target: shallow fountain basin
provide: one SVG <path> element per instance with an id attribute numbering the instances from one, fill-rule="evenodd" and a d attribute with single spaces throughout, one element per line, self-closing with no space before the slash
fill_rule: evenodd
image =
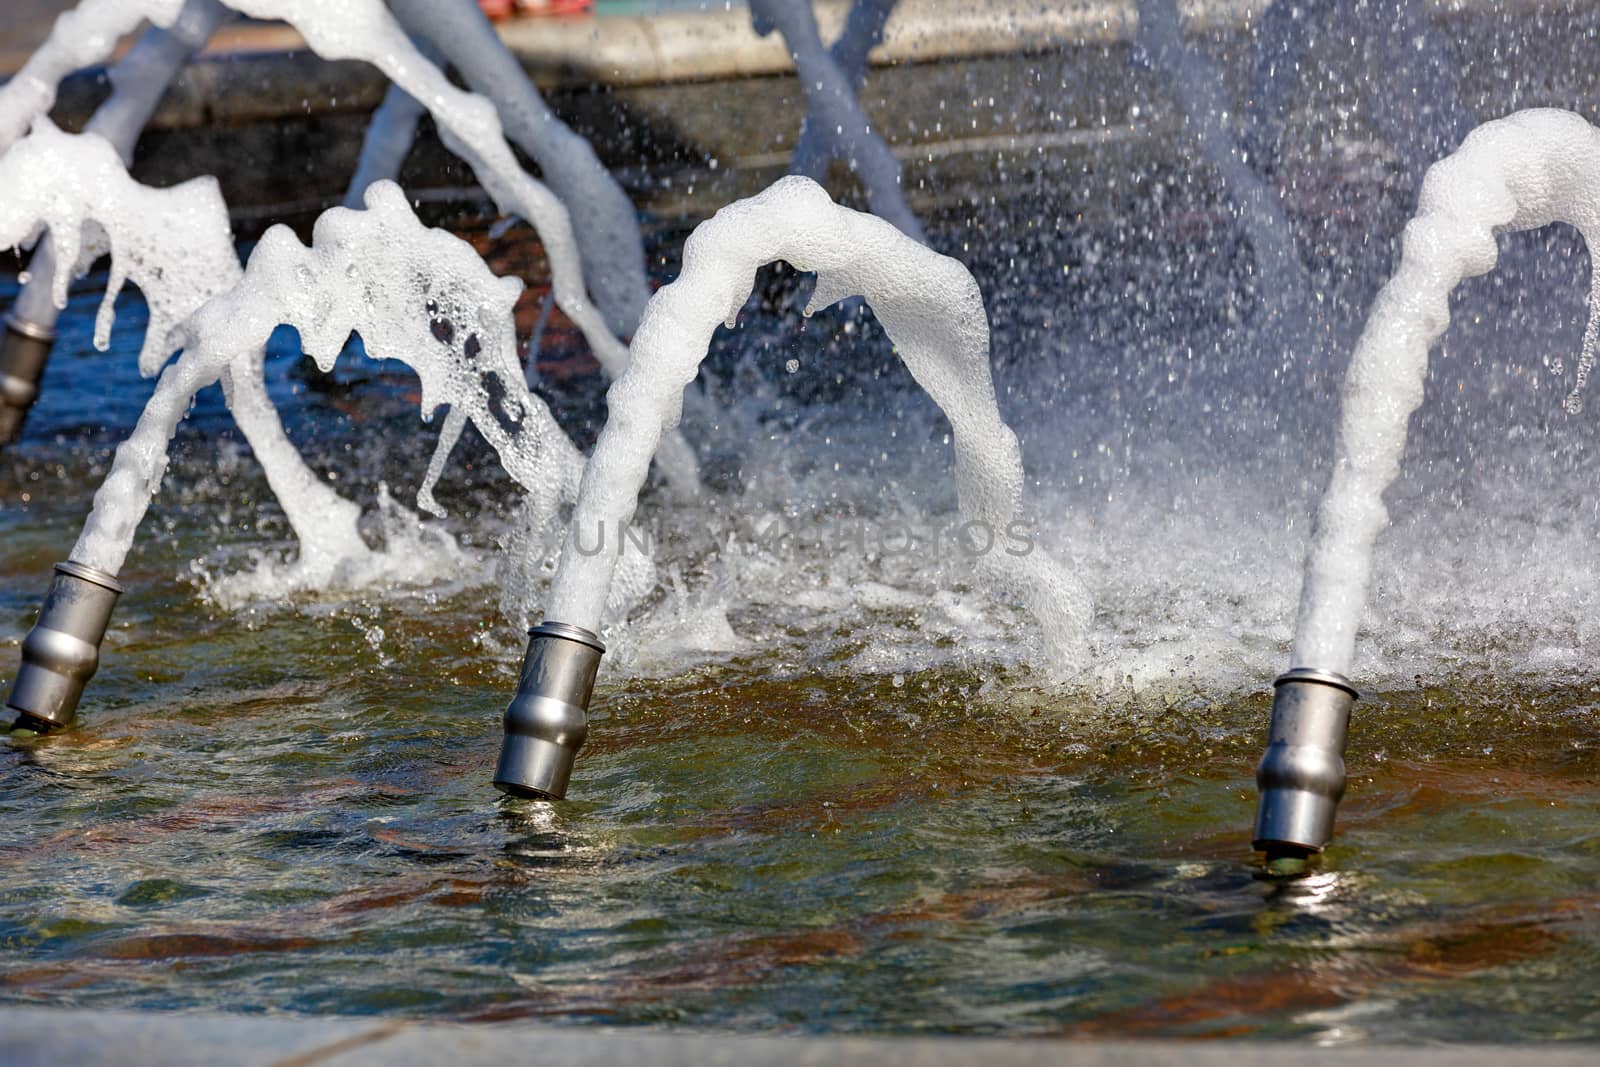
<path id="1" fill-rule="evenodd" d="M 213 393 L 202 395 L 123 577 L 129 586 L 75 729 L 50 738 L 13 733 L 0 748 L 0 1006 L 190 1011 L 804 1034 L 1279 1038 L 1299 1043 L 1594 1040 L 1598 880 L 1595 637 L 1584 550 L 1593 541 L 1591 429 L 1556 419 L 1558 373 L 1527 353 L 1574 352 L 1582 322 L 1583 258 L 1561 233 L 1519 237 L 1503 273 L 1462 291 L 1479 308 L 1447 342 L 1465 355 L 1436 373 L 1382 556 L 1337 843 L 1304 880 L 1263 881 L 1249 851 L 1254 765 L 1264 738 L 1271 677 L 1285 664 L 1307 518 L 1322 482 L 1341 349 L 1283 362 L 1247 325 L 1259 304 L 1213 191 L 1140 139 L 1152 131 L 1112 116 L 1099 135 L 1061 141 L 1131 182 L 1080 180 L 1046 138 L 948 152 L 979 175 L 922 200 L 936 243 L 971 263 L 989 297 L 1001 407 L 1022 434 L 1044 535 L 1078 561 L 1100 600 L 1092 674 L 1064 682 L 1031 670 L 1028 623 L 964 582 L 959 561 L 849 558 L 827 536 L 744 566 L 727 610 L 737 649 L 674 641 L 669 595 L 633 651 L 608 660 L 568 802 L 503 800 L 488 784 L 522 641 L 493 612 L 492 547 L 508 521 L 508 485 L 481 450 L 458 457 L 441 496 L 474 565 L 379 588 L 217 602 L 214 577 L 286 549 L 287 529 Z M 779 272 L 764 278 L 742 331 L 722 337 L 710 378 L 723 394 L 760 388 L 732 429 L 699 438 L 716 491 L 697 512 L 647 497 L 692 609 L 726 563 L 701 527 L 734 531 L 735 518 L 936 522 L 953 513 L 943 432 L 859 309 L 800 322 L 803 289 Z M 0 457 L 0 663 L 9 663 L 148 387 L 133 371 L 142 308 L 127 295 L 109 355 L 88 348 L 97 279 L 79 286 L 26 441 Z M 269 384 L 312 462 L 370 507 L 381 481 L 407 501 L 432 444 L 414 428 L 414 381 L 351 355 L 330 384 L 304 369 L 290 336 L 274 345 Z M 1290 198 L 1297 219 L 1320 218 L 1317 271 L 1339 295 L 1333 333 L 1347 337 L 1380 279 L 1410 194 L 1386 179 L 1382 153 L 1359 149 L 1307 166 Z M 717 177 L 671 153 L 633 184 L 661 194 L 647 223 L 660 278 L 672 275 L 687 219 L 772 170 L 722 164 Z M 539 357 L 556 410 L 581 440 L 595 433 L 601 384 L 559 321 Z M 499 269 L 539 276 L 538 247 L 491 237 L 442 193 L 436 211 L 481 245 Z M 1494 92 L 1581 97 L 1590 74 Z M 1028 60 L 992 61 L 1000 87 L 1027 84 Z M 981 112 L 984 136 L 1012 136 L 1002 109 Z M 926 67 L 928 93 L 973 73 Z M 300 132 L 347 142 L 326 115 Z M 1102 69 L 1123 71 L 1121 47 L 1100 43 Z"/>
<path id="2" fill-rule="evenodd" d="M 1139 316 L 1102 310 L 1097 339 L 1019 357 L 1053 328 L 1036 314 L 1089 282 L 1068 272 L 1031 300 L 1013 300 L 1015 216 L 973 260 L 991 299 L 1002 401 L 1047 484 L 1088 469 L 1090 484 L 1042 494 L 1048 534 L 1070 533 L 1101 600 L 1099 678 L 1062 683 L 1030 670 L 1028 622 L 921 560 L 869 559 L 841 601 L 832 548 L 760 561 L 788 606 L 745 594 L 727 605 L 739 649 L 711 652 L 654 636 L 603 669 L 590 732 L 567 803 L 505 800 L 488 785 L 521 643 L 493 611 L 489 564 L 510 491 L 480 448 L 453 463 L 447 528 L 485 562 L 388 587 L 217 603 L 213 577 L 285 548 L 283 522 L 213 393 L 202 395 L 123 577 L 128 586 L 76 728 L 47 738 L 14 732 L 0 749 L 1 1005 L 613 1025 L 813 1034 L 1272 1038 L 1327 1043 L 1591 1039 L 1600 918 L 1595 681 L 1542 659 L 1565 638 L 1559 627 L 1527 638 L 1514 611 L 1441 651 L 1380 608 L 1378 679 L 1357 710 L 1338 842 L 1303 880 L 1265 881 L 1249 850 L 1254 765 L 1265 732 L 1269 681 L 1285 653 L 1300 543 L 1284 532 L 1268 551 L 1239 543 L 1267 512 L 1237 503 L 1262 474 L 1309 511 L 1319 427 L 1273 460 L 1196 428 L 1261 423 L 1283 398 L 1251 396 L 1238 369 L 1185 357 L 1186 345 L 1220 327 L 1200 316 L 1227 276 L 1177 282 L 1161 299 L 1192 311 L 1177 344 L 1137 330 Z M 790 497 L 871 519 L 883 504 L 829 464 L 866 454 L 864 480 L 948 509 L 945 443 L 859 308 L 800 323 L 793 275 L 767 277 L 741 331 L 723 336 L 715 383 L 765 365 L 770 388 L 752 417 L 807 442 L 808 462 L 774 490 L 757 459 L 730 460 L 703 511 L 647 497 L 665 541 L 686 553 L 681 583 L 702 590 L 718 563 L 692 529 Z M 13 661 L 53 562 L 70 544 L 114 442 L 136 416 L 139 303 L 128 295 L 109 355 L 86 352 L 95 279 L 76 296 L 27 441 L 0 460 L 1 526 L 0 651 Z M 351 353 L 328 384 L 304 366 L 289 335 L 273 346 L 269 385 L 312 463 L 368 505 L 382 480 L 403 500 L 423 468 L 432 432 L 415 435 L 413 381 Z M 1081 276 L 1128 262 L 1193 262 L 1193 247 L 1123 229 L 1069 246 Z M 559 327 L 540 360 L 569 425 L 593 428 L 598 382 Z M 1176 444 L 1124 460 L 1068 461 L 1122 424 L 1127 448 L 1155 433 L 1126 416 L 1150 402 Z M 909 423 L 840 396 L 865 389 L 785 367 L 789 357 L 852 382 L 877 381 Z M 462 222 L 496 262 L 537 255 L 521 235 L 494 239 Z M 1026 389 L 1068 366 L 1077 385 L 1036 408 Z M 1527 250 L 1569 271 L 1559 238 Z M 652 240 L 671 257 L 682 229 L 657 225 Z M 1168 364 L 1128 370 L 1154 344 Z M 736 446 L 711 434 L 702 444 L 713 458 Z M 1214 497 L 1195 501 L 1198 464 Z M 1401 676 L 1422 662 L 1427 686 Z"/>

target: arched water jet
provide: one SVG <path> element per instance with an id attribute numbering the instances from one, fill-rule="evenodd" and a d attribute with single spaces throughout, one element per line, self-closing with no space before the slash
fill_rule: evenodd
<path id="1" fill-rule="evenodd" d="M 735 320 L 761 266 L 780 259 L 818 276 L 807 314 L 851 296 L 865 296 L 915 380 L 943 410 L 953 429 L 959 508 L 964 521 L 1002 530 L 1014 520 L 1021 501 L 1024 476 L 1018 440 L 999 415 L 990 372 L 988 320 L 976 282 L 961 263 L 931 251 L 880 218 L 839 207 L 810 179 L 790 176 L 756 197 L 733 204 L 696 229 L 685 246 L 682 274 L 653 297 L 634 342 L 629 370 L 609 389 L 607 421 L 587 467 L 541 628 L 534 628 L 517 695 L 506 714 L 507 736 L 494 782 L 502 791 L 561 798 L 586 728 L 584 711 L 602 647 L 597 634 L 622 544 L 594 553 L 581 546 L 599 531 L 622 531 L 631 524 L 652 453 L 681 415 L 683 388 L 694 380 L 718 324 Z M 1048 658 L 1059 669 L 1080 666 L 1091 612 L 1089 595 L 1077 578 L 1037 550 L 1024 554 L 980 554 L 978 570 L 1008 593 L 1019 596 L 1041 624 Z"/>
<path id="2" fill-rule="evenodd" d="M 82 0 L 77 7 L 58 16 L 46 41 L 32 55 L 20 71 L 0 87 L 0 155 L 27 133 L 34 120 L 48 113 L 54 105 L 61 81 L 73 72 L 109 59 L 121 37 L 131 33 L 145 20 L 159 27 L 171 28 L 182 12 L 185 0 Z"/>
<path id="3" fill-rule="evenodd" d="M 0 203 L 0 247 L 16 247 L 44 231 L 60 261 L 49 278 L 36 279 L 52 310 L 65 306 L 69 281 L 105 253 L 111 256 L 110 278 L 96 318 L 95 347 L 108 348 L 117 295 L 129 280 L 142 291 L 149 312 L 138 364 L 144 377 L 157 375 L 177 345 L 173 331 L 197 308 L 243 279 L 226 207 L 214 178 L 199 178 L 169 189 L 151 189 L 131 179 L 117 150 L 97 134 L 68 135 L 41 118 L 32 133 L 0 158 L 0 183 L 9 193 Z M 296 531 L 306 538 L 313 530 L 320 535 L 309 547 L 308 568 L 324 572 L 368 551 L 357 531 L 360 508 L 336 495 L 303 461 L 286 436 L 263 383 L 264 345 L 236 349 L 220 375 L 236 420 Z"/>
<path id="4" fill-rule="evenodd" d="M 411 35 L 419 52 L 438 67 L 453 63 L 474 90 L 493 101 L 507 133 L 540 166 L 545 182 L 570 212 L 585 279 L 611 330 L 623 338 L 633 335 L 651 291 L 644 270 L 643 242 L 631 202 L 594 153 L 593 147 L 552 113 L 527 75 L 473 0 L 442 7 L 433 0 L 396 0 L 389 5 Z M 396 178 L 414 137 L 416 125 L 425 108 L 400 85 L 393 84 L 369 124 L 358 169 L 347 190 L 345 205 L 359 206 L 365 187 L 378 180 Z M 663 448 L 662 471 L 678 494 L 692 496 L 698 485 L 694 452 L 678 432 Z M 602 358 L 603 369 L 614 378 L 624 364 Z"/>
<path id="5" fill-rule="evenodd" d="M 369 119 L 356 169 L 347 187 L 343 205 L 357 210 L 363 206 L 366 188 L 380 181 L 399 181 L 401 170 L 414 145 L 418 125 L 427 109 L 402 88 L 391 83 L 378 107 Z M 413 40 L 420 54 L 442 69 L 447 61 L 438 49 L 425 40 Z"/>
<path id="6" fill-rule="evenodd" d="M 927 241 L 920 222 L 907 204 L 901 185 L 901 165 L 862 109 L 852 81 L 823 44 L 810 0 L 750 0 L 751 14 L 757 33 L 764 36 L 775 29 L 782 35 L 789 50 L 808 101 L 807 127 L 815 128 L 830 145 L 830 155 L 847 163 L 864 184 L 872 211 L 924 245 Z M 865 14 L 859 27 L 871 29 L 870 12 Z"/>
<path id="7" fill-rule="evenodd" d="M 599 363 L 615 378 L 627 364 L 628 349 L 609 329 L 588 296 L 570 214 L 548 188 L 520 169 L 491 101 L 457 88 L 415 46 L 380 0 L 345 0 L 335 5 L 312 0 L 223 0 L 231 8 L 253 17 L 281 20 L 294 27 L 318 56 L 332 60 L 359 60 L 374 65 L 393 83 L 426 106 L 447 146 L 468 162 L 481 184 L 503 212 L 527 219 L 538 230 L 549 260 L 555 302 L 583 333 Z M 693 450 L 678 436 L 657 459 L 668 482 L 680 495 L 694 496 L 700 483 Z"/>
<path id="8" fill-rule="evenodd" d="M 829 49 L 829 53 L 857 100 L 866 83 L 871 50 L 882 43 L 888 21 L 898 0 L 857 0 L 851 5 L 839 37 Z M 824 126 L 820 115 L 807 114 L 791 161 L 790 172 L 821 181 L 837 152 L 834 134 Z"/>
<path id="9" fill-rule="evenodd" d="M 1591 249 L 1600 247 L 1600 131 L 1571 112 L 1539 108 L 1479 126 L 1457 151 L 1428 169 L 1416 213 L 1406 228 L 1399 267 L 1377 297 L 1351 361 L 1344 388 L 1334 468 L 1321 504 L 1307 563 L 1289 672 L 1277 682 L 1268 749 L 1256 774 L 1261 793 L 1254 842 L 1273 859 L 1320 851 L 1331 840 L 1334 816 L 1345 785 L 1343 754 L 1348 717 L 1356 692 L 1349 682 L 1358 629 L 1370 587 L 1373 545 L 1389 518 L 1381 497 L 1399 472 L 1410 416 L 1422 402 L 1430 348 L 1450 324 L 1449 295 L 1462 280 L 1489 272 L 1497 264 L 1497 234 L 1563 222 L 1576 227 Z M 1591 277 L 1590 314 L 1568 411 L 1577 411 L 1600 337 L 1600 271 Z"/>
<path id="10" fill-rule="evenodd" d="M 176 74 L 209 39 L 228 12 L 215 0 L 187 0 L 169 28 L 153 27 L 107 72 L 113 91 L 86 124 L 84 132 L 102 135 L 114 146 L 125 166 L 130 163 L 135 143 Z M 47 235 L 37 243 L 29 264 L 30 277 L 4 320 L 4 332 L 0 339 L 0 448 L 19 439 L 28 413 L 34 403 L 54 339 L 54 328 L 59 314 L 52 282 L 58 268 L 51 239 Z M 53 84 L 46 78 L 33 83 L 33 102 L 14 101 L 21 114 L 33 109 L 36 118 L 49 108 L 38 106 L 54 95 Z M 0 116 L 6 105 L 0 89 Z M 15 139 L 0 147 L 2 156 Z"/>
<path id="11" fill-rule="evenodd" d="M 587 142 L 551 111 L 522 67 L 502 41 L 475 0 L 388 0 L 388 5 L 406 31 L 431 43 L 459 72 L 470 88 L 493 101 L 509 137 L 538 164 L 543 181 L 568 209 L 579 246 L 587 286 L 613 333 L 630 338 L 650 297 L 642 238 L 633 204 Z"/>
<path id="12" fill-rule="evenodd" d="M 58 581 L 89 581 L 111 588 L 164 473 L 170 440 L 196 392 L 228 375 L 240 353 L 259 351 L 280 323 L 298 330 L 303 350 L 327 372 L 353 332 L 369 350 L 407 363 L 420 377 L 423 416 L 448 403 L 457 430 L 469 420 L 495 449 L 506 469 L 531 496 L 530 515 L 545 523 L 562 501 L 575 496 L 581 460 L 542 402 L 527 392 L 517 355 L 512 309 L 523 285 L 515 279 L 497 278 L 464 241 L 420 223 L 397 186 L 382 182 L 369 189 L 366 211 L 335 208 L 318 219 L 311 248 L 304 247 L 284 226 L 267 231 L 237 284 L 204 303 L 176 331 L 182 354 L 166 368 L 132 435 L 121 446 L 66 567 L 90 570 L 89 575 L 63 574 Z M 24 642 L 24 659 L 9 705 L 37 721 L 59 726 L 69 720 L 89 674 L 82 669 L 81 645 L 96 646 L 105 621 L 98 619 L 98 634 L 75 615 L 81 630 L 70 648 L 52 632 Z M 327 559 L 325 537 L 339 528 L 313 517 L 297 527 L 304 559 Z M 334 583 L 339 575 L 323 572 L 318 579 Z M 431 479 L 419 495 L 428 504 Z M 239 390 L 228 398 L 237 412 Z"/>

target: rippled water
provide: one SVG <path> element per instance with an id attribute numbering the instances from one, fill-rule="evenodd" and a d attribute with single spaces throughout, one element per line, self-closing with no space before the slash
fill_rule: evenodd
<path id="1" fill-rule="evenodd" d="M 217 578 L 285 547 L 286 528 L 214 396 L 202 397 L 124 575 L 128 586 L 76 729 L 45 739 L 17 732 L 0 751 L 0 1003 L 420 1016 L 831 1032 L 1305 1037 L 1322 1041 L 1599 1037 L 1600 695 L 1591 562 L 1600 492 L 1586 455 L 1595 431 L 1563 414 L 1545 355 L 1577 351 L 1585 262 L 1561 233 L 1519 240 L 1504 274 L 1463 292 L 1485 312 L 1450 336 L 1386 535 L 1365 655 L 1338 841 L 1313 876 L 1287 885 L 1258 880 L 1247 844 L 1270 676 L 1285 664 L 1309 509 L 1321 487 L 1340 346 L 1289 365 L 1236 324 L 1252 307 L 1236 273 L 1198 241 L 1144 239 L 1133 229 L 1073 236 L 1015 217 L 966 251 L 990 297 L 1001 399 L 1025 443 L 1041 537 L 1080 565 L 1099 601 L 1095 665 L 1066 682 L 1030 671 L 1027 616 L 989 601 L 956 561 L 838 547 L 830 522 L 939 524 L 954 513 L 943 430 L 862 315 L 841 311 L 801 326 L 795 279 L 770 276 L 744 328 L 719 340 L 714 388 L 740 400 L 721 426 L 696 429 L 716 491 L 693 512 L 649 497 L 670 588 L 613 641 L 569 802 L 503 800 L 488 784 L 522 641 L 494 614 L 491 561 L 513 501 L 481 446 L 452 465 L 449 530 L 466 560 L 415 586 L 217 606 Z M 76 302 L 27 442 L 0 457 L 0 653 L 8 673 L 38 601 L 143 393 L 132 368 L 140 310 L 130 298 L 111 355 L 88 352 L 93 282 Z M 433 431 L 415 432 L 413 382 L 352 355 L 333 386 L 312 381 L 284 336 L 271 362 L 272 387 L 311 461 L 370 507 L 382 481 L 405 503 L 425 467 Z M 599 388 L 560 331 L 541 357 L 560 415 L 592 436 Z M 1367 266 L 1346 289 L 1345 334 L 1378 280 Z M 804 535 L 773 549 L 748 528 L 777 518 Z M 725 613 L 730 634 L 695 629 L 711 608 Z M 965 219 L 935 229 L 959 253 Z M 663 226 L 655 237 L 670 263 L 680 232 Z"/>

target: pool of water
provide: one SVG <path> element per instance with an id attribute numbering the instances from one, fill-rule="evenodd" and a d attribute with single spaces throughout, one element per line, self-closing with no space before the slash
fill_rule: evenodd
<path id="1" fill-rule="evenodd" d="M 974 229 L 971 218 L 940 219 L 935 240 L 973 264 L 989 298 L 1001 405 L 1022 436 L 1039 541 L 1078 567 L 1098 599 L 1093 663 L 1069 678 L 1039 670 L 1028 617 L 974 585 L 962 560 L 886 550 L 883 531 L 949 523 L 955 510 L 944 429 L 859 308 L 801 320 L 805 283 L 782 271 L 765 275 L 740 330 L 721 333 L 706 381 L 725 415 L 690 430 L 713 489 L 693 508 L 647 493 L 643 513 L 662 545 L 663 590 L 615 627 L 569 801 L 555 804 L 503 799 L 488 783 L 523 641 L 495 610 L 495 556 L 513 514 L 513 489 L 481 446 L 463 449 L 442 495 L 452 518 L 423 527 L 392 507 L 387 535 L 415 537 L 423 564 L 404 583 L 276 596 L 228 582 L 292 547 L 283 519 L 215 395 L 201 396 L 123 576 L 128 585 L 76 728 L 51 737 L 13 732 L 0 749 L 0 1004 L 341 1014 L 771 1031 L 1096 1036 L 1261 1036 L 1323 1042 L 1600 1038 L 1600 693 L 1591 573 L 1600 486 L 1587 456 L 1595 431 L 1563 414 L 1551 356 L 1577 351 L 1587 267 L 1575 238 L 1559 231 L 1510 241 L 1501 273 L 1464 288 L 1381 546 L 1337 843 L 1306 879 L 1263 880 L 1248 845 L 1271 676 L 1285 665 L 1309 516 L 1324 477 L 1338 368 L 1390 249 L 1350 227 L 1322 275 L 1339 300 L 1326 345 L 1282 348 L 1250 327 L 1257 300 L 1236 261 L 1163 219 L 1087 234 L 1021 212 Z M 142 313 L 130 295 L 109 355 L 88 350 L 95 280 L 76 295 L 27 440 L 0 457 L 0 669 L 8 674 L 38 602 L 149 387 L 131 369 Z M 405 374 L 351 352 L 330 384 L 305 368 L 289 335 L 274 344 L 270 385 L 310 462 L 374 511 L 383 488 L 407 506 L 432 448 Z M 557 329 L 541 354 L 545 391 L 579 439 L 593 438 L 600 390 L 571 335 Z M 651 237 L 669 277 L 684 227 L 661 223 Z"/>

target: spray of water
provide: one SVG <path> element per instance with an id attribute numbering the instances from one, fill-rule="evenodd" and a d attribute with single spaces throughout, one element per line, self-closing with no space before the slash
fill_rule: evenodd
<path id="1" fill-rule="evenodd" d="M 735 318 L 750 294 L 756 269 L 779 258 L 818 276 L 808 313 L 855 295 L 865 296 L 914 378 L 944 411 L 953 431 L 960 512 L 965 522 L 1002 531 L 1017 517 L 1024 479 L 1019 444 L 999 415 L 990 373 L 988 325 L 980 291 L 965 267 L 922 246 L 882 219 L 839 207 L 811 180 L 790 176 L 760 195 L 725 208 L 695 231 L 685 246 L 683 274 L 653 297 L 634 342 L 632 363 L 608 394 L 608 420 L 584 475 L 578 503 L 560 558 L 546 618 L 598 630 L 619 557 L 633 553 L 616 535 L 631 524 L 653 451 L 681 415 L 683 387 L 693 380 L 717 325 Z M 1009 595 L 1018 596 L 1042 624 L 1048 665 L 1063 670 L 1081 666 L 1091 609 L 1081 582 L 1038 549 L 1018 556 L 999 550 L 978 556 L 978 568 Z"/>
<path id="2" fill-rule="evenodd" d="M 1450 325 L 1449 296 L 1460 280 L 1489 272 L 1498 260 L 1497 234 L 1565 222 L 1577 228 L 1592 250 L 1600 238 L 1600 131 L 1571 112 L 1538 108 L 1479 126 L 1454 154 L 1432 166 L 1423 182 L 1417 213 L 1406 227 L 1400 267 L 1377 297 L 1354 354 L 1344 388 L 1335 467 L 1320 508 L 1305 575 L 1292 664 L 1349 673 L 1371 577 L 1373 543 L 1389 519 L 1381 497 L 1396 476 L 1405 447 L 1409 417 L 1422 400 L 1430 347 Z M 1582 407 L 1579 392 L 1593 365 L 1600 325 L 1600 274 L 1591 279 L 1590 312 L 1574 389 L 1565 403 L 1573 413 Z"/>
<path id="3" fill-rule="evenodd" d="M 1449 152 L 1476 123 L 1471 109 L 1462 101 L 1451 43 L 1430 21 L 1425 0 L 1300 0 L 1269 5 L 1258 21 L 1250 91 L 1241 139 L 1246 162 L 1259 172 L 1270 172 L 1279 165 L 1283 136 L 1316 37 L 1338 48 L 1357 46 L 1368 53 L 1378 77 L 1367 86 L 1366 103 L 1378 133 L 1398 158 L 1408 190 L 1417 186 L 1426 167 Z"/>
<path id="4" fill-rule="evenodd" d="M 927 243 L 920 223 L 906 202 L 901 186 L 901 165 L 860 107 L 855 85 L 822 42 L 811 3 L 791 0 L 751 0 L 750 7 L 757 32 L 764 35 L 776 29 L 783 37 L 793 59 L 808 102 L 807 126 L 830 145 L 829 157 L 846 161 L 865 186 L 871 210 L 917 241 Z M 868 29 L 875 13 L 863 13 L 862 20 Z M 819 156 L 814 153 L 811 158 L 812 167 Z"/>
<path id="5" fill-rule="evenodd" d="M 1302 337 L 1312 304 L 1310 280 L 1296 250 L 1293 231 L 1277 194 L 1249 165 L 1230 124 L 1230 95 L 1220 71 L 1201 52 L 1184 42 L 1176 0 L 1139 0 L 1138 43 L 1145 59 L 1169 78 L 1182 111 L 1184 128 L 1202 157 L 1217 171 L 1256 256 L 1256 275 L 1276 296 L 1274 312 L 1280 323 Z"/>

